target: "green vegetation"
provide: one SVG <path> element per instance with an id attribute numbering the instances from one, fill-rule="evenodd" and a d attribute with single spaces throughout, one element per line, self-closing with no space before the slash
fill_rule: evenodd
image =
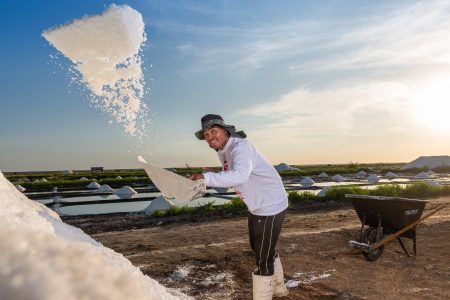
<path id="1" fill-rule="evenodd" d="M 185 206 L 179 207 L 171 207 L 166 210 L 157 210 L 152 213 L 151 217 L 162 217 L 182 215 L 189 214 L 194 214 L 217 213 L 230 213 L 239 214 L 244 213 L 248 210 L 245 204 L 239 197 L 234 197 L 227 203 L 222 205 L 214 206 L 213 202 L 209 202 L 202 205 L 198 207 L 189 207 Z"/>
<path id="2" fill-rule="evenodd" d="M 358 172 L 362 170 L 368 173 L 382 173 L 391 171 L 394 172 L 399 172 L 401 165 L 397 164 L 388 164 L 384 163 L 370 164 L 362 164 L 351 162 L 347 164 L 343 164 L 311 165 L 297 165 L 293 166 L 301 170 L 297 170 L 283 171 L 279 172 L 282 177 L 287 176 L 307 176 L 318 175 L 323 172 L 327 173 L 328 175 L 345 174 L 353 174 Z"/>
<path id="3" fill-rule="evenodd" d="M 114 188 L 125 186 L 146 185 L 151 183 L 144 170 L 105 170 L 101 172 L 93 172 L 89 170 L 75 171 L 71 174 L 65 174 L 61 172 L 9 172 L 4 175 L 15 184 L 20 184 L 29 191 L 38 190 L 50 190 L 54 187 L 77 188 L 85 188 L 93 179 L 100 184 L 107 184 Z M 405 185 L 393 184 L 380 184 L 375 189 L 370 190 L 357 186 L 333 187 L 329 189 L 324 197 L 320 197 L 311 192 L 302 192 L 290 191 L 288 194 L 289 206 L 300 203 L 307 205 L 316 202 L 325 202 L 329 201 L 342 202 L 350 202 L 345 198 L 345 194 L 355 194 L 411 198 L 424 199 L 442 196 L 450 196 L 450 185 L 434 187 L 425 182 L 419 182 Z M 426 170 L 418 169 L 411 169 L 406 172 L 400 169 L 403 164 L 361 164 L 351 162 L 347 164 L 294 166 L 301 170 L 296 170 L 280 172 L 280 176 L 306 176 L 317 175 L 325 171 L 328 175 L 341 174 L 354 174 L 362 170 L 368 173 L 384 174 L 390 171 L 394 172 L 413 175 Z M 248 210 L 245 204 L 240 198 L 235 197 L 225 204 L 216 207 L 211 201 L 198 207 L 173 207 L 167 210 L 153 212 L 152 217 L 173 216 L 187 214 L 242 214 Z M 171 170 L 183 176 L 202 172 L 201 168 L 190 168 L 179 168 Z M 439 173 L 450 173 L 450 166 L 433 170 Z M 215 167 L 213 171 L 219 171 L 220 167 Z M 85 176 L 88 180 L 79 180 Z M 119 175 L 123 179 L 116 179 Z M 41 182 L 45 178 L 47 182 Z M 35 183 L 36 179 L 41 180 Z"/>
<path id="4" fill-rule="evenodd" d="M 320 197 L 313 193 L 308 191 L 300 193 L 294 191 L 288 192 L 288 198 L 290 206 L 296 203 L 301 203 L 308 204 L 314 202 L 321 202 L 332 201 L 343 203 L 350 202 L 345 197 L 346 194 L 354 194 L 378 196 L 403 197 L 408 198 L 425 199 L 442 196 L 450 196 L 450 186 L 433 187 L 426 183 L 414 183 L 403 187 L 397 184 L 387 184 L 379 185 L 375 190 L 370 190 L 359 187 L 333 187 L 329 189 L 324 197 Z M 198 207 L 172 207 L 165 211 L 158 210 L 153 212 L 152 217 L 163 217 L 190 214 L 219 213 L 226 214 L 226 213 L 241 214 L 246 212 L 247 208 L 244 202 L 239 197 L 234 197 L 226 204 L 215 206 L 210 202 Z"/>
<path id="5" fill-rule="evenodd" d="M 191 214 L 195 212 L 199 208 L 183 206 L 179 207 L 180 206 L 173 206 L 166 210 L 155 210 L 152 214 L 153 217 L 176 216 L 179 215 Z"/>
<path id="6" fill-rule="evenodd" d="M 56 179 L 50 178 L 46 178 L 46 182 L 39 181 L 39 182 L 32 181 L 28 181 L 20 180 L 13 183 L 15 184 L 19 184 L 28 190 L 37 190 L 50 189 L 54 187 L 77 188 L 83 188 L 87 186 L 91 181 L 97 181 L 100 185 L 107 184 L 114 188 L 118 188 L 125 185 L 142 184 L 149 184 L 150 182 L 149 177 L 140 177 L 136 178 L 132 177 L 125 177 L 121 179 L 112 178 L 94 179 L 84 180 L 79 180 L 80 176 L 75 180 Z"/>
<path id="7" fill-rule="evenodd" d="M 66 174 L 60 171 L 38 172 L 8 172 L 4 173 L 7 178 L 15 184 L 19 184 L 26 188 L 28 191 L 36 189 L 40 190 L 53 187 L 76 188 L 83 188 L 91 181 L 95 180 L 100 184 L 107 184 L 114 188 L 126 185 L 141 184 L 147 184 L 152 183 L 143 169 L 124 169 L 122 170 L 105 170 L 101 172 L 92 172 L 89 170 L 79 170 L 75 171 L 71 174 Z M 382 163 L 366 164 L 351 162 L 347 164 L 305 165 L 294 165 L 300 170 L 280 171 L 282 177 L 314 176 L 324 172 L 331 176 L 337 174 L 354 174 L 362 170 L 368 173 L 384 174 L 390 171 L 396 173 L 401 173 L 410 175 L 414 175 L 427 169 L 418 169 L 400 170 L 404 164 L 398 163 Z M 169 169 L 182 176 L 203 172 L 202 168 L 196 167 L 191 167 L 187 168 L 183 168 Z M 433 170 L 438 173 L 450 173 L 450 167 L 440 167 Z M 220 171 L 221 167 L 211 167 L 215 171 Z M 79 181 L 81 177 L 85 177 L 90 181 Z M 39 181 L 45 178 L 48 182 Z M 120 175 L 123 179 L 115 179 Z M 37 178 L 38 182 L 34 182 Z"/>
<path id="8" fill-rule="evenodd" d="M 288 198 L 291 203 L 306 201 L 328 201 L 332 200 L 338 202 L 343 202 L 348 201 L 345 197 L 346 194 L 355 194 L 377 196 L 399 197 L 408 198 L 424 199 L 445 196 L 450 196 L 450 186 L 448 185 L 434 187 L 424 182 L 419 182 L 404 186 L 404 187 L 398 184 L 386 184 L 378 185 L 376 189 L 370 190 L 359 187 L 333 187 L 328 190 L 324 197 L 320 197 L 310 192 L 300 193 L 294 191 L 288 192 Z"/>

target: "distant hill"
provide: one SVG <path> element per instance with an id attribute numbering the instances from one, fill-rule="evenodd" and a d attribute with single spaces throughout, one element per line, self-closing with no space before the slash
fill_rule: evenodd
<path id="1" fill-rule="evenodd" d="M 403 170 L 415 168 L 422 168 L 433 169 L 439 167 L 450 167 L 450 156 L 446 155 L 448 156 L 422 156 L 414 160 L 401 168 Z"/>

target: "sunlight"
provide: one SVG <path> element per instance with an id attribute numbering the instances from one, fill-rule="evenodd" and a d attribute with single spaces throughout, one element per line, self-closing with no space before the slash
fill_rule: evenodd
<path id="1" fill-rule="evenodd" d="M 443 80 L 435 80 L 426 85 L 413 94 L 413 102 L 417 117 L 418 117 L 422 124 L 436 131 L 450 133 L 450 78 Z"/>

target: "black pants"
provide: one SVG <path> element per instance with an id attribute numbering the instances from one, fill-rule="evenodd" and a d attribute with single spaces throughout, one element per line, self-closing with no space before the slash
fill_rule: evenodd
<path id="1" fill-rule="evenodd" d="M 255 254 L 257 269 L 254 275 L 270 276 L 274 274 L 274 268 L 273 264 L 275 255 L 275 247 L 281 231 L 286 211 L 285 210 L 275 215 L 269 216 L 259 216 L 249 213 L 248 217 L 249 239 L 251 248 Z"/>

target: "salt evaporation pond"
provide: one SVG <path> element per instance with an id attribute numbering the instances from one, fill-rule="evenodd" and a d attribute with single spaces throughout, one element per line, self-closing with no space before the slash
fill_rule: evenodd
<path id="1" fill-rule="evenodd" d="M 62 215 L 74 215 L 97 214 L 101 214 L 125 212 L 141 212 L 150 204 L 151 200 L 144 201 L 138 199 L 147 198 L 156 198 L 162 194 L 158 192 L 151 193 L 138 193 L 128 198 L 131 202 L 121 202 L 121 198 L 116 195 L 92 196 L 88 196 L 64 198 L 58 199 L 65 202 L 75 203 L 79 202 L 81 205 L 75 205 L 56 207 L 52 208 Z M 214 197 L 214 190 L 208 190 L 206 191 L 212 195 L 207 197 L 202 197 L 187 203 L 180 204 L 180 206 L 197 207 L 211 202 L 215 205 L 221 205 L 230 201 L 221 197 Z M 108 201 L 111 200 L 117 200 L 117 203 L 81 204 L 82 202 L 91 201 Z M 55 198 L 45 198 L 36 200 L 35 201 L 45 204 L 53 202 Z M 231 198 L 233 196 L 226 196 Z M 137 201 L 132 201 L 134 199 Z"/>
<path id="2" fill-rule="evenodd" d="M 70 60 L 73 65 L 70 70 L 72 75 L 71 80 L 81 85 L 91 92 L 91 104 L 101 109 L 109 117 L 110 121 L 122 126 L 127 134 L 139 137 L 145 134 L 145 125 L 148 120 L 148 108 L 142 100 L 145 92 L 144 87 L 144 79 L 141 66 L 142 60 L 140 53 L 146 39 L 143 20 L 141 14 L 127 5 L 116 5 L 112 4 L 101 15 L 89 16 L 74 20 L 70 23 L 45 30 L 42 35 L 49 43 Z"/>
<path id="3" fill-rule="evenodd" d="M 23 299 L 44 300 L 79 299 L 191 299 L 176 291 L 167 289 L 151 278 L 145 275 L 127 259 L 123 255 L 103 246 L 79 229 L 63 223 L 57 214 L 43 205 L 29 199 L 15 188 L 4 176 L 0 170 L 0 247 L 0 299 Z"/>

